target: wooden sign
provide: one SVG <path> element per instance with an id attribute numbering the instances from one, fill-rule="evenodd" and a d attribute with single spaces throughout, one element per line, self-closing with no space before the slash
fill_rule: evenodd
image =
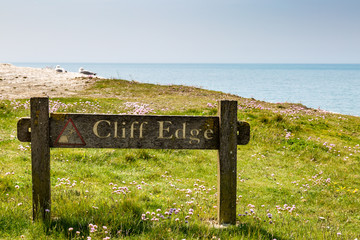
<path id="1" fill-rule="evenodd" d="M 50 194 L 50 148 L 129 148 L 162 149 L 218 149 L 218 219 L 219 223 L 235 223 L 236 215 L 236 173 L 237 145 L 243 145 L 248 143 L 250 138 L 250 127 L 247 122 L 237 122 L 237 101 L 219 101 L 219 116 L 204 117 L 200 116 L 167 116 L 133 115 L 80 114 L 49 114 L 48 98 L 31 98 L 31 118 L 21 118 L 18 123 L 18 140 L 25 142 L 31 142 L 32 152 L 33 194 L 33 216 L 35 220 L 41 212 L 44 220 L 51 218 L 49 212 L 51 199 Z"/>
<path id="2" fill-rule="evenodd" d="M 160 149 L 219 149 L 219 117 L 177 116 L 125 115 L 83 114 L 50 114 L 50 147 L 57 148 L 137 148 Z M 31 142 L 31 123 L 30 118 L 21 118 L 18 123 L 18 140 L 25 142 Z M 250 128 L 248 123 L 239 121 L 237 123 L 237 145 L 245 145 L 249 142 L 250 136 Z"/>

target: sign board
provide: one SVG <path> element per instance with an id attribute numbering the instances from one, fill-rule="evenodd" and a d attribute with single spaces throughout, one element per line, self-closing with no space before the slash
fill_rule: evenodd
<path id="1" fill-rule="evenodd" d="M 57 148 L 137 148 L 160 149 L 219 149 L 219 117 L 183 116 L 162 116 L 140 115 L 116 115 L 94 114 L 58 114 L 50 114 L 50 147 Z M 25 142 L 31 142 L 31 134 L 30 130 L 31 126 L 30 118 L 21 118 L 18 123 L 18 140 Z M 246 145 L 250 139 L 250 127 L 247 122 L 237 121 L 237 145 Z"/>
<path id="2" fill-rule="evenodd" d="M 38 204 L 43 214 L 46 219 L 46 209 L 50 209 L 50 148 L 129 148 L 162 149 L 215 149 L 219 150 L 218 177 L 218 187 L 219 223 L 234 223 L 236 215 L 236 173 L 237 145 L 243 145 L 248 143 L 250 138 L 250 127 L 247 122 L 237 122 L 237 101 L 220 101 L 219 116 L 167 116 L 133 115 L 80 114 L 58 113 L 49 115 L 48 108 L 48 98 L 31 98 L 31 118 L 21 118 L 18 123 L 18 140 L 32 143 L 33 196 L 34 220 L 39 211 Z"/>

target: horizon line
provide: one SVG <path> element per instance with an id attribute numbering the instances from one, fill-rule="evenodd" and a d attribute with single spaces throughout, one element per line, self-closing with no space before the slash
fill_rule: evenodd
<path id="1" fill-rule="evenodd" d="M 341 65 L 339 64 L 348 65 L 359 65 L 360 63 L 342 63 L 344 62 L 338 63 L 334 62 L 330 63 L 312 62 L 303 62 L 299 63 L 293 62 L 288 63 L 276 62 L 81 62 L 77 61 L 71 62 L 73 61 L 67 62 L 61 61 L 57 62 L 51 61 L 33 61 L 35 62 L 27 61 L 12 61 L 10 62 L 0 62 L 1 63 L 3 64 L 8 63 L 12 64 L 13 63 L 32 63 L 34 64 L 47 63 L 62 64 L 60 63 L 73 64 L 105 64 L 250 64 L 248 65 L 255 64 L 281 64 L 283 65 L 287 64 L 292 65 L 304 65 L 308 64 L 319 65 Z"/>

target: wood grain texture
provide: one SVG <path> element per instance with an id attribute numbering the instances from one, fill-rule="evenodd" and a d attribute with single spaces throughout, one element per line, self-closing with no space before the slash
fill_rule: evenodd
<path id="1" fill-rule="evenodd" d="M 18 121 L 17 126 L 17 137 L 19 141 L 24 142 L 31 142 L 31 132 L 29 131 L 31 128 L 31 122 L 30 118 L 22 118 Z"/>
<path id="2" fill-rule="evenodd" d="M 218 207 L 218 224 L 236 224 L 236 205 L 237 161 L 237 101 L 219 101 L 219 137 L 218 166 Z"/>
<path id="3" fill-rule="evenodd" d="M 219 144 L 219 122 L 218 117 L 177 116 L 126 115 L 86 114 L 51 114 L 50 121 L 50 147 L 69 148 L 77 147 L 88 148 L 137 148 L 160 149 L 217 149 Z"/>
<path id="4" fill-rule="evenodd" d="M 31 123 L 30 118 L 22 118 L 18 121 L 17 126 L 17 136 L 19 141 L 24 142 L 31 142 L 31 133 L 30 129 L 31 127 Z M 237 124 L 237 144 L 240 145 L 245 145 L 249 143 L 250 139 L 250 127 L 249 123 L 242 121 L 238 121 Z M 59 132 L 59 130 L 50 130 L 53 134 L 52 133 L 52 138 L 56 138 L 56 131 Z M 82 147 L 82 145 L 73 145 L 71 146 L 70 144 L 66 147 Z M 59 125 L 59 123 L 50 123 L 50 125 L 54 126 Z M 52 147 L 58 147 L 60 146 L 56 146 L 53 142 Z M 219 137 L 215 135 L 217 131 L 216 132 L 214 128 L 214 136 Z M 55 118 L 54 122 L 58 121 Z M 218 123 L 218 116 L 216 120 Z M 54 119 L 50 119 L 51 122 Z M 64 125 L 67 123 L 63 123 Z M 66 146 L 61 146 L 64 147 Z"/>
<path id="5" fill-rule="evenodd" d="M 49 105 L 48 98 L 31 98 L 30 102 L 31 108 L 31 147 L 32 169 L 32 175 L 33 211 L 33 220 L 41 218 L 44 220 L 49 220 L 50 215 L 49 214 L 51 201 L 50 178 L 50 157 L 49 134 Z"/>
<path id="6" fill-rule="evenodd" d="M 240 145 L 245 145 L 249 143 L 250 139 L 250 125 L 248 122 L 242 121 L 237 121 L 237 144 Z"/>

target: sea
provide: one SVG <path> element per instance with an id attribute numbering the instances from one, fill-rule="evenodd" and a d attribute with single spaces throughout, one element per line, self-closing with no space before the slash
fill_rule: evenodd
<path id="1" fill-rule="evenodd" d="M 140 82 L 167 85 L 171 84 L 192 86 L 234 94 L 242 97 L 249 98 L 275 103 L 300 103 L 308 107 L 349 115 L 360 116 L 360 64 L 210 64 L 146 63 L 11 63 L 17 66 L 44 68 L 49 67 L 54 68 L 57 64 L 69 72 L 77 72 L 80 67 L 96 72 L 99 77 L 122 79 Z"/>

